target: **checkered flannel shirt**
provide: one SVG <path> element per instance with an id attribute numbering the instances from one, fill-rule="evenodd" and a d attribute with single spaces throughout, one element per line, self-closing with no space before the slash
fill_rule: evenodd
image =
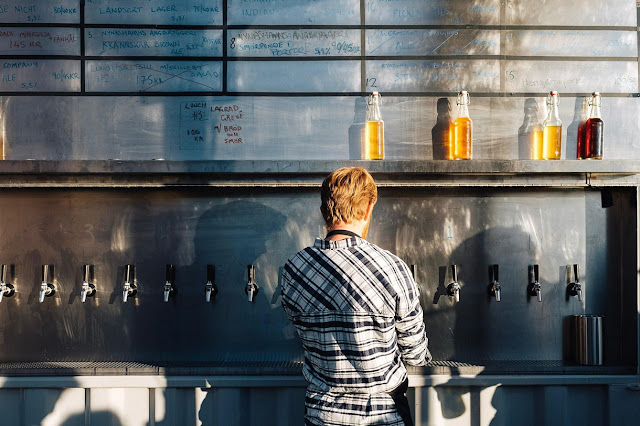
<path id="1" fill-rule="evenodd" d="M 358 237 L 335 241 L 316 239 L 314 245 L 299 252 L 288 261 L 283 270 L 282 304 L 286 313 L 296 328 L 304 346 L 305 358 L 303 373 L 309 383 L 306 396 L 306 424 L 323 425 L 345 425 L 368 424 L 403 425 L 389 393 L 403 383 L 407 376 L 405 364 L 419 366 L 431 360 L 419 298 L 419 290 L 406 264 L 396 256 Z"/>

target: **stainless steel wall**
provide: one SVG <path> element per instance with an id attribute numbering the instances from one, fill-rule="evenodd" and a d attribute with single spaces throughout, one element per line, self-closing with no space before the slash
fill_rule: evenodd
<path id="1" fill-rule="evenodd" d="M 241 196 L 234 189 L 5 189 L 0 192 L 0 262 L 11 265 L 17 293 L 0 304 L 0 361 L 136 361 L 158 366 L 180 366 L 190 362 L 293 363 L 301 361 L 301 346 L 279 303 L 279 272 L 286 259 L 324 233 L 316 190 L 243 189 Z M 625 237 L 636 229 L 635 190 L 607 188 L 612 206 L 602 206 L 602 191 L 593 189 L 470 188 L 464 189 L 382 189 L 369 239 L 416 266 L 431 349 L 436 359 L 499 367 L 501 361 L 563 361 L 563 319 L 570 314 L 605 314 L 605 357 L 609 366 L 636 366 L 636 342 L 622 337 L 634 335 L 636 308 L 635 272 L 636 256 L 635 241 Z M 581 265 L 584 300 L 566 296 L 567 265 Z M 42 264 L 54 264 L 56 295 L 38 303 Z M 96 296 L 80 303 L 81 265 L 94 264 Z M 247 264 L 255 264 L 260 291 L 254 303 L 247 302 L 244 292 Z M 134 264 L 138 294 L 123 304 L 122 295 L 125 264 Z M 462 290 L 459 304 L 446 295 L 451 263 L 459 265 Z M 542 304 L 526 294 L 532 264 L 541 265 Z M 217 300 L 205 303 L 206 264 L 216 265 Z M 165 264 L 175 264 L 177 294 L 164 303 Z M 490 298 L 488 267 L 499 263 L 502 301 Z"/>

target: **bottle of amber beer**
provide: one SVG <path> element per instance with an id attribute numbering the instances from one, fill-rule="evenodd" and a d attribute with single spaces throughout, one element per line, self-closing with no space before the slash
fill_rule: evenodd
<path id="1" fill-rule="evenodd" d="M 380 160 L 384 158 L 384 123 L 381 117 L 380 107 L 381 103 L 380 93 L 376 92 L 373 92 L 368 99 L 366 114 L 365 136 L 363 150 L 363 159 Z"/>
<path id="2" fill-rule="evenodd" d="M 551 91 L 547 98 L 548 114 L 543 124 L 543 159 L 561 159 L 562 135 L 562 122 L 559 117 L 559 109 L 558 111 L 559 100 L 557 91 Z"/>
<path id="3" fill-rule="evenodd" d="M 454 139 L 451 145 L 452 152 L 450 154 L 450 158 L 457 160 L 462 159 L 472 159 L 472 147 L 473 133 L 472 120 L 470 119 L 468 107 L 470 101 L 467 91 L 460 91 L 457 98 L 457 117 L 454 122 Z"/>

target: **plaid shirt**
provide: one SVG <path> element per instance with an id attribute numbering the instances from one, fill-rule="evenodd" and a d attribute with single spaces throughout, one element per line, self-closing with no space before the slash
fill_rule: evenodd
<path id="1" fill-rule="evenodd" d="M 401 385 L 408 375 L 404 363 L 419 366 L 430 360 L 418 288 L 406 264 L 396 256 L 358 237 L 335 241 L 316 239 L 313 246 L 298 252 L 285 265 L 283 275 L 282 303 L 286 313 L 297 329 L 305 350 L 305 362 L 303 373 L 309 384 L 306 397 L 306 424 L 331 425 L 382 424 L 387 425 L 403 425 L 389 393 Z"/>

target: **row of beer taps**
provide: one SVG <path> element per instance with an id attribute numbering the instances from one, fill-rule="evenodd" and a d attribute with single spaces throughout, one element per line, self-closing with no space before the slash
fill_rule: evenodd
<path id="1" fill-rule="evenodd" d="M 579 264 L 574 264 L 569 268 L 567 291 L 568 296 L 576 296 L 582 302 L 582 287 L 579 276 Z M 495 264 L 489 266 L 489 285 L 488 289 L 489 295 L 495 298 L 496 302 L 501 302 L 501 287 L 499 281 L 499 265 Z M 533 280 L 528 284 L 527 293 L 532 297 L 536 297 L 538 302 L 542 302 L 542 289 L 539 280 L 539 265 L 536 264 L 531 267 L 533 274 Z M 456 302 L 460 302 L 460 295 L 461 287 L 458 278 L 458 266 L 454 264 L 451 267 L 452 281 L 447 287 L 447 294 Z M 573 280 L 571 277 L 571 272 L 573 272 Z"/>
<path id="2" fill-rule="evenodd" d="M 53 265 L 42 265 L 42 280 L 39 295 L 39 302 L 43 303 L 45 298 L 55 296 L 56 288 L 53 277 Z M 135 278 L 135 265 L 127 264 L 124 268 L 124 279 L 122 287 L 122 300 L 125 304 L 129 298 L 137 295 L 138 289 Z M 81 301 L 86 303 L 87 297 L 95 297 L 96 291 L 93 276 L 93 265 L 83 265 L 83 274 L 81 290 Z M 10 265 L 2 264 L 0 268 L 0 303 L 3 297 L 12 297 L 16 291 L 15 286 L 9 282 Z M 164 302 L 168 302 L 170 297 L 177 295 L 177 288 L 175 284 L 175 267 L 171 264 L 166 264 L 166 277 L 163 292 Z M 206 302 L 211 302 L 217 295 L 218 289 L 215 283 L 215 265 L 207 264 L 207 281 L 204 288 Z M 244 289 L 248 301 L 253 303 L 259 290 L 259 288 L 255 280 L 255 265 L 248 265 L 247 282 Z"/>
<path id="3" fill-rule="evenodd" d="M 138 290 L 135 279 L 135 265 L 127 264 L 124 268 L 124 280 L 122 288 L 122 300 L 125 304 L 130 297 L 135 297 Z M 53 296 L 56 290 L 53 278 L 53 265 L 42 265 L 42 281 L 39 296 L 40 303 L 44 302 L 45 298 Z M 97 289 L 93 281 L 93 265 L 83 265 L 83 277 L 81 289 L 81 301 L 86 303 L 87 297 L 94 297 Z M 573 264 L 573 268 L 569 268 L 569 282 L 567 286 L 567 295 L 576 296 L 582 302 L 582 288 L 579 277 L 579 264 Z M 177 295 L 177 289 L 175 285 L 175 267 L 171 264 L 166 264 L 166 278 L 163 290 L 163 302 L 168 302 L 170 297 Z M 488 292 L 497 302 L 501 302 L 501 286 L 499 282 L 499 265 L 495 264 L 489 267 L 490 282 Z M 3 263 L 0 267 L 0 303 L 3 297 L 12 297 L 15 293 L 15 288 L 8 280 L 9 266 Z M 207 264 L 207 279 L 204 289 L 206 303 L 217 297 L 218 289 L 215 283 L 215 265 Z M 244 289 L 248 301 L 253 303 L 259 290 L 258 286 L 255 280 L 255 266 L 250 264 L 247 268 L 247 282 Z M 536 297 L 538 302 L 542 302 L 542 291 L 539 279 L 539 266 L 536 264 L 531 267 L 533 273 L 532 279 L 527 288 L 528 294 L 532 297 Z M 461 288 L 458 278 L 458 265 L 453 264 L 451 268 L 452 281 L 447 287 L 447 293 L 455 302 L 459 302 Z M 415 265 L 410 265 L 415 279 Z M 573 280 L 570 278 L 573 271 Z"/>

